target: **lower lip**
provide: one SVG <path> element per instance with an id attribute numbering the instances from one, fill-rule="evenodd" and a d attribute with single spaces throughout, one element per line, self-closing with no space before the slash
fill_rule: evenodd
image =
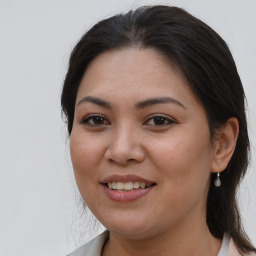
<path id="1" fill-rule="evenodd" d="M 106 193 L 109 198 L 115 201 L 122 202 L 127 202 L 136 200 L 142 197 L 151 191 L 154 187 L 155 186 L 153 186 L 146 188 L 142 188 L 129 191 L 121 191 L 113 190 L 102 184 L 103 187 Z"/>

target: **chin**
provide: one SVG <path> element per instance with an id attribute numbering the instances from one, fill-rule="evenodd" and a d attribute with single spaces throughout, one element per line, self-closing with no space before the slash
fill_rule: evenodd
<path id="1" fill-rule="evenodd" d="M 123 237 L 135 239 L 145 238 L 146 236 L 150 236 L 150 233 L 151 235 L 153 229 L 152 222 L 149 222 L 144 219 L 144 220 L 136 218 L 132 217 L 134 218 L 119 219 L 115 218 L 110 220 L 110 219 L 101 221 L 101 222 L 106 228 L 108 230 L 113 234 Z M 151 223 L 151 225 L 148 224 Z"/>
<path id="2" fill-rule="evenodd" d="M 128 232 L 137 233 L 144 229 L 145 228 L 145 224 L 143 220 L 143 223 L 138 220 L 138 217 L 137 219 L 133 218 L 122 219 L 118 219 L 114 218 L 116 219 L 105 221 L 107 222 L 105 226 L 109 229 L 114 230 L 118 230 Z"/>

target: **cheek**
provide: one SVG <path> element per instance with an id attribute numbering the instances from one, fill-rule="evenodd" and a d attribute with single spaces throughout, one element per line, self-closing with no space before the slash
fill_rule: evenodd
<path id="1" fill-rule="evenodd" d="M 96 207 L 99 207 L 98 197 L 94 197 L 97 193 L 97 186 L 99 179 L 97 171 L 97 166 L 101 163 L 100 159 L 102 158 L 101 151 L 100 143 L 96 143 L 91 137 L 92 136 L 86 136 L 82 133 L 80 133 L 73 129 L 70 139 L 70 151 L 73 168 L 76 181 L 78 188 L 83 199 L 86 205 L 90 207 L 92 205 Z"/>
<path id="2" fill-rule="evenodd" d="M 95 184 L 98 184 L 99 178 L 98 168 L 102 161 L 103 154 L 102 145 L 97 140 L 93 140 L 91 136 L 86 135 L 74 131 L 70 137 L 70 151 L 73 168 L 76 181 L 79 190 L 86 204 L 88 204 L 88 200 L 95 192 L 96 188 Z"/>
<path id="3" fill-rule="evenodd" d="M 160 212 L 167 212 L 168 218 L 180 218 L 198 205 L 204 209 L 208 191 L 210 172 L 209 165 L 210 161 L 208 147 L 207 143 L 198 141 L 196 144 L 187 137 L 183 136 L 182 139 L 178 137 L 172 138 L 172 140 L 166 140 L 162 143 L 158 142 L 158 145 L 154 144 L 158 150 L 152 149 L 152 153 L 154 164 L 159 173 L 161 187 L 159 186 L 160 191 L 159 192 L 162 196 L 160 200 L 161 202 L 159 209 Z"/>
<path id="4" fill-rule="evenodd" d="M 98 164 L 100 163 L 100 159 L 102 158 L 102 144 L 97 139 L 95 140 L 90 136 L 86 136 L 83 134 L 78 133 L 80 132 L 73 132 L 70 137 L 70 150 L 71 158 L 74 169 L 74 171 L 80 173 L 80 172 L 86 174 L 89 170 L 89 172 L 93 172 L 93 168 Z"/>
<path id="5" fill-rule="evenodd" d="M 164 183 L 168 183 L 169 188 L 176 192 L 184 190 L 192 190 L 196 186 L 200 189 L 204 189 L 210 176 L 210 170 L 212 155 L 210 148 L 210 143 L 208 133 L 198 135 L 196 131 L 194 132 L 190 131 L 190 132 L 175 133 L 174 136 L 169 136 L 162 140 L 151 141 L 152 145 L 150 153 L 152 160 L 157 170 L 159 170 L 160 177 L 163 177 L 162 182 Z"/>

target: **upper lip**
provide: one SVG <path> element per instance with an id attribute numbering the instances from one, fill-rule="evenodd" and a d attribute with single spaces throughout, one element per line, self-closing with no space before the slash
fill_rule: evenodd
<path id="1" fill-rule="evenodd" d="M 148 180 L 139 176 L 130 174 L 126 175 L 122 175 L 114 174 L 115 175 L 111 175 L 104 178 L 101 183 L 116 182 L 128 182 L 132 181 L 133 182 L 137 182 L 135 181 L 142 183 L 148 183 L 152 184 L 156 182 L 149 180 Z"/>

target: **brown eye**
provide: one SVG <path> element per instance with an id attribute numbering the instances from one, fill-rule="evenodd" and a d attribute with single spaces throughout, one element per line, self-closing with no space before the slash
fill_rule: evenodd
<path id="1" fill-rule="evenodd" d="M 102 116 L 98 115 L 95 115 L 91 116 L 93 115 L 90 116 L 85 118 L 82 122 L 82 124 L 88 125 L 91 126 L 98 126 L 107 125 L 111 124 L 107 121 L 107 119 Z"/>
<path id="2" fill-rule="evenodd" d="M 145 124 L 151 126 L 162 126 L 169 125 L 175 123 L 173 120 L 167 117 L 163 116 L 154 116 L 149 119 L 148 120 Z"/>

